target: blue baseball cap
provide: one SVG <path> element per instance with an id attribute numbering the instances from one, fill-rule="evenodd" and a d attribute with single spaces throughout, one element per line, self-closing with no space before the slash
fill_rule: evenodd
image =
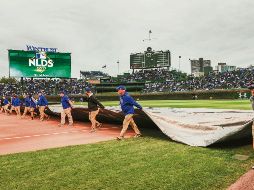
<path id="1" fill-rule="evenodd" d="M 91 88 L 87 87 L 85 89 L 86 92 L 90 92 L 91 90 Z"/>
<path id="2" fill-rule="evenodd" d="M 126 87 L 122 85 L 121 85 L 117 87 L 116 90 L 126 90 Z"/>

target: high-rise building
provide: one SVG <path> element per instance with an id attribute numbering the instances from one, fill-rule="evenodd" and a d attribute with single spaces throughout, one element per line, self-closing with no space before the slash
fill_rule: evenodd
<path id="1" fill-rule="evenodd" d="M 204 75 L 205 68 L 208 67 L 210 68 L 211 66 L 211 60 L 204 60 L 203 58 L 199 58 L 197 61 L 196 59 L 190 60 L 191 64 L 191 73 L 195 75 L 197 75 L 197 73 L 201 73 L 202 76 L 202 72 Z"/>
<path id="2" fill-rule="evenodd" d="M 228 72 L 236 70 L 236 66 L 232 66 L 228 65 L 225 63 L 218 63 L 217 67 L 216 65 L 215 68 L 218 72 Z"/>

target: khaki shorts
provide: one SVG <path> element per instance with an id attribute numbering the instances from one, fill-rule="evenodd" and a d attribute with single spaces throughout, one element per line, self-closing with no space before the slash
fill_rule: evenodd
<path id="1" fill-rule="evenodd" d="M 252 130 L 252 135 L 254 141 L 254 123 L 253 121 Z"/>

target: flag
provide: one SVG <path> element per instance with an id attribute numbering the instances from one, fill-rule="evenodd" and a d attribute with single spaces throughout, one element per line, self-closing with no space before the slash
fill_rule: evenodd
<path id="1" fill-rule="evenodd" d="M 103 66 L 102 67 L 102 68 L 106 68 L 106 65 L 105 65 Z"/>
<path id="2" fill-rule="evenodd" d="M 150 29 L 149 31 L 150 35 L 152 32 Z"/>

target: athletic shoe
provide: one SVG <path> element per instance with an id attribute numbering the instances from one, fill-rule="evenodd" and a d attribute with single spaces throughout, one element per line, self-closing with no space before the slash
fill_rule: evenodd
<path id="1" fill-rule="evenodd" d="M 59 125 L 58 123 L 58 127 L 64 127 L 64 125 L 60 123 Z"/>
<path id="2" fill-rule="evenodd" d="M 101 128 L 102 127 L 102 123 L 101 123 L 97 125 L 97 128 Z"/>
<path id="3" fill-rule="evenodd" d="M 120 137 L 120 136 L 115 139 L 119 141 L 124 139 L 124 137 Z"/>
<path id="4" fill-rule="evenodd" d="M 254 166 L 252 166 L 252 169 L 254 169 Z"/>
<path id="5" fill-rule="evenodd" d="M 137 134 L 133 137 L 136 138 L 142 137 L 142 134 Z"/>
<path id="6" fill-rule="evenodd" d="M 96 132 L 96 129 L 92 129 L 91 128 L 90 133 L 92 133 Z"/>

